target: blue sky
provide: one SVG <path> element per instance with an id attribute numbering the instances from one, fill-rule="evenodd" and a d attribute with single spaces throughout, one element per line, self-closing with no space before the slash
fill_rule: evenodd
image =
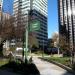
<path id="1" fill-rule="evenodd" d="M 3 5 L 2 10 L 4 13 L 8 13 L 8 14 L 12 15 L 13 11 L 13 0 L 8 0 L 10 1 L 4 0 L 3 1 Z"/>
<path id="2" fill-rule="evenodd" d="M 51 37 L 53 33 L 58 31 L 58 15 L 57 4 L 57 0 L 48 0 L 48 38 L 52 38 Z"/>

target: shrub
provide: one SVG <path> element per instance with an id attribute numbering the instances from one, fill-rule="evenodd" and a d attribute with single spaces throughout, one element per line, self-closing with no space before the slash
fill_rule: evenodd
<path id="1" fill-rule="evenodd" d="M 75 62 L 72 66 L 72 69 L 75 70 Z"/>

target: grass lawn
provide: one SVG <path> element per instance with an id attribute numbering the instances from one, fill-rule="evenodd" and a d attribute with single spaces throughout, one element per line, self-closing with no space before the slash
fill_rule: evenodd
<path id="1" fill-rule="evenodd" d="M 8 63 L 8 60 L 6 59 L 0 59 L 0 67 Z"/>
<path id="2" fill-rule="evenodd" d="M 70 62 L 70 57 L 44 57 L 46 58 L 42 58 L 48 61 L 52 61 L 50 60 L 55 61 L 59 63 L 60 63 L 69 67 L 73 67 L 72 66 Z"/>
<path id="3" fill-rule="evenodd" d="M 33 53 L 39 56 L 42 56 L 43 53 L 44 56 L 48 56 L 48 54 L 47 54 L 42 51 L 37 51 Z"/>

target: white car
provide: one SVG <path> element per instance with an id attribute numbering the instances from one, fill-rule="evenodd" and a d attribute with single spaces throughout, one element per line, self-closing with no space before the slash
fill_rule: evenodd
<path id="1" fill-rule="evenodd" d="M 21 47 L 17 47 L 14 54 L 14 57 L 21 58 L 22 58 L 23 50 L 23 48 Z M 24 52 L 26 49 L 27 48 L 24 48 Z M 27 51 L 28 51 L 28 50 L 27 49 Z"/>
<path id="2" fill-rule="evenodd" d="M 16 51 L 23 50 L 23 48 L 19 47 L 18 48 L 17 46 Z"/>

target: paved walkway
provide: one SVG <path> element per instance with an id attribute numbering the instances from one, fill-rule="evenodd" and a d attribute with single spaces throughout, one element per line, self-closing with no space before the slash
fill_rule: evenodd
<path id="1" fill-rule="evenodd" d="M 74 75 L 61 68 L 53 64 L 42 60 L 34 56 L 33 57 L 33 61 L 36 65 L 38 69 L 39 70 L 41 75 Z"/>

